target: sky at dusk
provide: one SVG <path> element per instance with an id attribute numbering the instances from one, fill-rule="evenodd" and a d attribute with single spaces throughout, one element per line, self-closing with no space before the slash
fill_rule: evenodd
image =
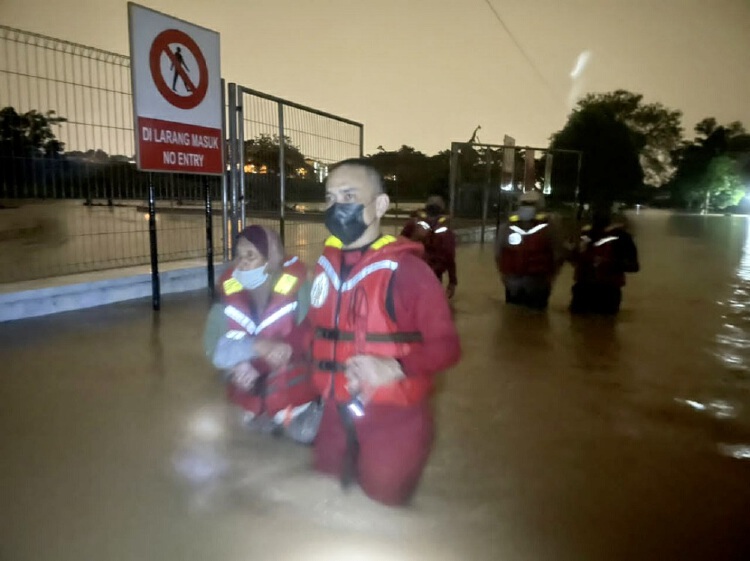
<path id="1" fill-rule="evenodd" d="M 483 0 L 151 0 L 140 3 L 222 33 L 222 73 L 227 80 L 365 123 L 366 153 L 381 145 L 392 150 L 405 143 L 429 153 L 448 148 L 451 141 L 467 141 L 477 124 L 482 126 L 479 137 L 482 142 L 502 143 L 504 133 L 515 137 L 520 145 L 546 146 L 550 134 L 562 127 L 576 94 L 625 88 L 684 112 L 683 123 L 691 138 L 693 124 L 704 117 L 714 116 L 721 122 L 740 120 L 750 127 L 750 0 L 528 0 L 492 0 L 492 4 L 529 59 L 530 63 Z M 120 0 L 0 0 L 0 23 L 120 53 L 128 54 L 127 2 Z M 581 52 L 591 53 L 586 66 L 575 82 L 570 75 Z"/>

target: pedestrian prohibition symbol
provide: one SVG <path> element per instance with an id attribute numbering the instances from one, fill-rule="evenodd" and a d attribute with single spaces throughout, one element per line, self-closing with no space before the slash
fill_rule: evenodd
<path id="1" fill-rule="evenodd" d="M 150 50 L 150 70 L 155 85 L 162 96 L 171 104 L 180 109 L 187 110 L 195 108 L 204 100 L 208 89 L 209 75 L 205 57 L 194 40 L 185 33 L 176 29 L 167 29 L 159 34 L 154 40 Z M 197 85 L 189 73 L 191 69 L 185 64 L 180 45 L 186 47 L 196 60 L 198 66 Z M 162 54 L 166 54 L 171 64 L 171 68 L 174 73 L 171 87 L 166 81 L 161 68 L 161 62 Z M 175 91 L 179 77 L 188 95 L 180 95 Z M 173 52 L 171 47 L 172 43 L 179 45 Z"/>

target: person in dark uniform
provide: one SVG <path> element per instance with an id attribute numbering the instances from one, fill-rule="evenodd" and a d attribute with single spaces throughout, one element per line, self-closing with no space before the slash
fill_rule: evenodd
<path id="1" fill-rule="evenodd" d="M 562 242 L 548 214 L 543 212 L 544 198 L 538 191 L 530 191 L 521 195 L 517 212 L 509 217 L 508 222 L 499 228 L 496 239 L 496 262 L 505 288 L 506 302 L 541 310 L 546 309 L 554 279 L 564 259 Z"/>
<path id="2" fill-rule="evenodd" d="M 591 313 L 609 315 L 616 315 L 619 311 L 622 298 L 622 288 L 626 282 L 626 273 L 634 273 L 640 270 L 637 248 L 632 237 L 625 229 L 622 223 L 612 221 L 611 207 L 603 205 L 593 209 L 592 223 L 582 229 L 578 246 L 571 252 L 571 260 L 575 267 L 575 273 L 570 312 L 577 314 Z"/>
<path id="3" fill-rule="evenodd" d="M 456 263 L 456 237 L 450 226 L 450 220 L 446 212 L 446 205 L 444 199 L 439 195 L 432 195 L 427 200 L 425 208 L 416 212 L 403 228 L 400 235 L 423 244 L 425 249 L 424 259 L 442 283 L 444 275 L 448 273 L 448 284 L 446 291 L 448 298 L 453 298 L 457 284 Z"/>

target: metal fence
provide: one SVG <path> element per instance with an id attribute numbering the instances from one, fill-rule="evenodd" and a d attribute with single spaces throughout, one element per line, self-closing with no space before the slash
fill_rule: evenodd
<path id="1" fill-rule="evenodd" d="M 147 211 L 147 174 L 135 170 L 129 57 L 0 25 L 0 238 L 0 283 L 71 274 L 150 263 Z M 192 176 L 154 175 L 157 198 L 160 261 L 173 261 L 205 256 L 205 229 L 202 179 Z M 211 199 L 221 200 L 220 179 L 210 179 Z M 220 241 L 224 230 L 217 219 L 214 238 Z"/>
<path id="2" fill-rule="evenodd" d="M 228 90 L 231 184 L 233 207 L 239 211 L 235 219 L 230 221 L 235 229 L 246 223 L 259 223 L 278 230 L 289 252 L 298 254 L 309 262 L 326 237 L 323 221 L 324 189 L 323 183 L 330 165 L 344 159 L 361 157 L 363 150 L 363 124 L 234 84 L 229 84 Z"/>
<path id="3" fill-rule="evenodd" d="M 577 199 L 582 153 L 574 150 L 549 149 L 478 143 L 455 143 L 451 145 L 450 186 L 452 214 L 458 217 L 481 219 L 482 241 L 486 229 L 495 227 L 514 209 L 518 197 L 524 190 L 537 189 L 545 195 L 548 202 L 554 206 L 574 205 Z"/>
<path id="4" fill-rule="evenodd" d="M 129 57 L 0 25 L 0 283 L 150 264 L 148 208 L 148 174 L 136 170 Z M 215 214 L 223 214 L 225 220 L 214 220 L 214 241 L 225 248 L 216 255 L 228 257 L 231 238 L 246 220 L 278 228 L 290 251 L 309 259 L 325 237 L 322 217 L 323 183 L 329 164 L 362 154 L 363 126 L 355 122 L 232 84 L 226 110 L 230 149 L 229 190 L 218 177 L 209 178 L 209 195 Z M 204 186 L 202 177 L 174 174 L 154 174 L 160 262 L 203 258 L 206 246 Z"/>

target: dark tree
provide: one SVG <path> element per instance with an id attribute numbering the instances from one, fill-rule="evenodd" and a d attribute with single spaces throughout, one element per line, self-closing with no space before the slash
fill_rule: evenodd
<path id="1" fill-rule="evenodd" d="M 64 117 L 58 117 L 54 111 L 43 113 L 34 110 L 20 114 L 12 107 L 5 107 L 0 112 L 0 156 L 7 157 L 27 158 L 32 157 L 57 157 L 62 153 L 64 146 L 56 137 L 53 127 L 67 121 Z"/>
<path id="2" fill-rule="evenodd" d="M 579 202 L 603 203 L 618 200 L 630 200 L 643 183 L 643 172 L 639 160 L 639 156 L 644 144 L 643 136 L 633 131 L 610 109 L 595 105 L 578 108 L 570 117 L 565 127 L 552 137 L 551 148 L 581 150 L 583 154 L 580 181 Z M 572 177 L 576 174 L 577 161 L 573 158 L 567 158 L 554 167 L 552 183 L 570 186 L 576 184 Z M 572 193 L 567 193 L 569 200 Z"/>
<path id="3" fill-rule="evenodd" d="M 642 95 L 623 90 L 611 92 L 598 94 L 588 94 L 579 101 L 576 110 L 591 108 L 599 108 L 614 116 L 619 121 L 625 124 L 630 130 L 641 138 L 639 157 L 644 176 L 644 183 L 653 187 L 659 187 L 667 183 L 673 176 L 676 170 L 673 159 L 673 153 L 680 145 L 682 137 L 681 111 L 671 110 L 659 103 L 644 103 Z"/>
<path id="4" fill-rule="evenodd" d="M 719 126 L 715 118 L 705 118 L 693 127 L 697 137 L 692 141 L 684 143 L 675 153 L 678 164 L 678 171 L 670 186 L 674 204 L 682 207 L 723 210 L 737 205 L 745 194 L 747 181 L 750 177 L 750 136 L 745 133 L 744 125 L 736 121 L 726 126 Z"/>
<path id="5" fill-rule="evenodd" d="M 245 143 L 245 164 L 254 166 L 257 173 L 265 172 L 274 175 L 279 175 L 279 163 L 280 143 L 278 135 L 261 134 L 255 138 Z M 305 157 L 298 147 L 294 145 L 289 137 L 284 137 L 285 159 L 284 165 L 286 176 L 308 175 L 312 173 L 312 167 L 305 162 Z"/>

